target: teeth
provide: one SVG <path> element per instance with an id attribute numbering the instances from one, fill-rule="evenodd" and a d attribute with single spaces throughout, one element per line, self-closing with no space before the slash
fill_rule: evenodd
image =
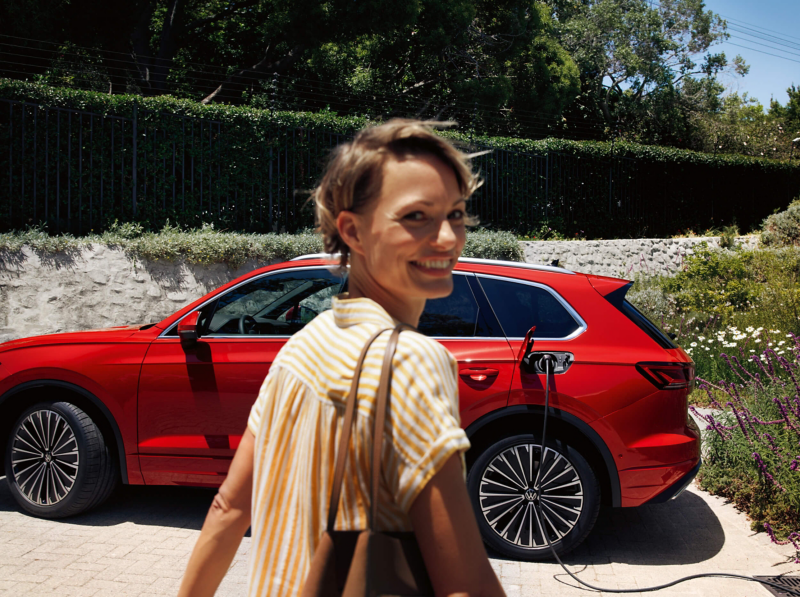
<path id="1" fill-rule="evenodd" d="M 433 269 L 448 269 L 451 264 L 451 260 L 430 260 L 432 261 L 418 262 L 413 262 L 416 264 L 426 268 Z"/>

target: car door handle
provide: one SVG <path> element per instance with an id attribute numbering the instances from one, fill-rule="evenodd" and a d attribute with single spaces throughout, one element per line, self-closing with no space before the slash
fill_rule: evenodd
<path id="1" fill-rule="evenodd" d="M 464 368 L 459 371 L 459 374 L 463 376 L 469 376 L 474 381 L 484 381 L 488 378 L 498 376 L 499 370 L 492 368 L 472 367 L 470 368 Z"/>

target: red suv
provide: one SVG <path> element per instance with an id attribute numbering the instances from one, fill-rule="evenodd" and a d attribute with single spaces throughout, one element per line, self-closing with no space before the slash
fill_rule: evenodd
<path id="1" fill-rule="evenodd" d="M 629 281 L 581 274 L 554 267 L 462 258 L 454 273 L 454 291 L 450 297 L 428 301 L 418 329 L 442 342 L 459 361 L 461 420 L 473 446 L 467 454 L 468 485 L 484 540 L 499 552 L 518 559 L 532 560 L 550 557 L 544 532 L 560 553 L 576 547 L 591 530 L 601 503 L 624 508 L 671 499 L 686 487 L 699 469 L 699 432 L 686 411 L 694 374 L 691 358 L 625 300 Z M 331 305 L 331 298 L 346 289 L 346 277 L 323 256 L 309 256 L 257 270 L 212 292 L 159 323 L 28 338 L 0 344 L 0 443 L 5 449 L 4 468 L 10 491 L 24 511 L 52 519 L 77 514 L 105 500 L 120 480 L 125 484 L 219 486 L 245 428 L 248 412 L 276 354 L 290 336 Z M 535 325 L 533 352 L 552 354 L 556 366 L 550 377 L 549 418 L 543 459 L 540 443 L 545 396 L 545 374 L 538 365 L 521 368 L 526 333 Z M 544 529 L 532 514 L 540 482 Z"/>

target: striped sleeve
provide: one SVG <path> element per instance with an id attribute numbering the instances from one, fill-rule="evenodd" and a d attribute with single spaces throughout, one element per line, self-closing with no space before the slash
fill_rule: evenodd
<path id="1" fill-rule="evenodd" d="M 457 363 L 451 354 L 439 343 L 415 332 L 403 332 L 393 362 L 391 405 L 386 433 L 392 438 L 384 450 L 383 471 L 391 471 L 387 480 L 395 501 L 403 511 L 408 512 L 417 496 L 453 454 L 462 453 L 468 449 L 470 444 L 460 424 L 458 396 Z"/>
<path id="2" fill-rule="evenodd" d="M 252 407 L 248 418 L 247 427 L 255 437 L 257 436 L 261 426 L 268 403 L 273 402 L 275 392 L 278 385 L 278 373 L 279 369 L 273 366 L 262 384 L 256 400 Z"/>

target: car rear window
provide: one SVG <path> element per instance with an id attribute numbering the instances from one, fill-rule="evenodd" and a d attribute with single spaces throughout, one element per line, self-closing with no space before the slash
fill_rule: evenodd
<path id="1" fill-rule="evenodd" d="M 506 336 L 510 338 L 524 338 L 531 327 L 536 326 L 534 337 L 560 339 L 569 337 L 580 329 L 581 325 L 551 291 L 540 286 L 479 276 L 479 282 L 487 296 Z"/>
<path id="2" fill-rule="evenodd" d="M 620 311 L 624 314 L 634 323 L 647 334 L 663 348 L 668 349 L 673 349 L 678 347 L 661 329 L 652 322 L 632 304 L 626 300 L 622 300 Z"/>

